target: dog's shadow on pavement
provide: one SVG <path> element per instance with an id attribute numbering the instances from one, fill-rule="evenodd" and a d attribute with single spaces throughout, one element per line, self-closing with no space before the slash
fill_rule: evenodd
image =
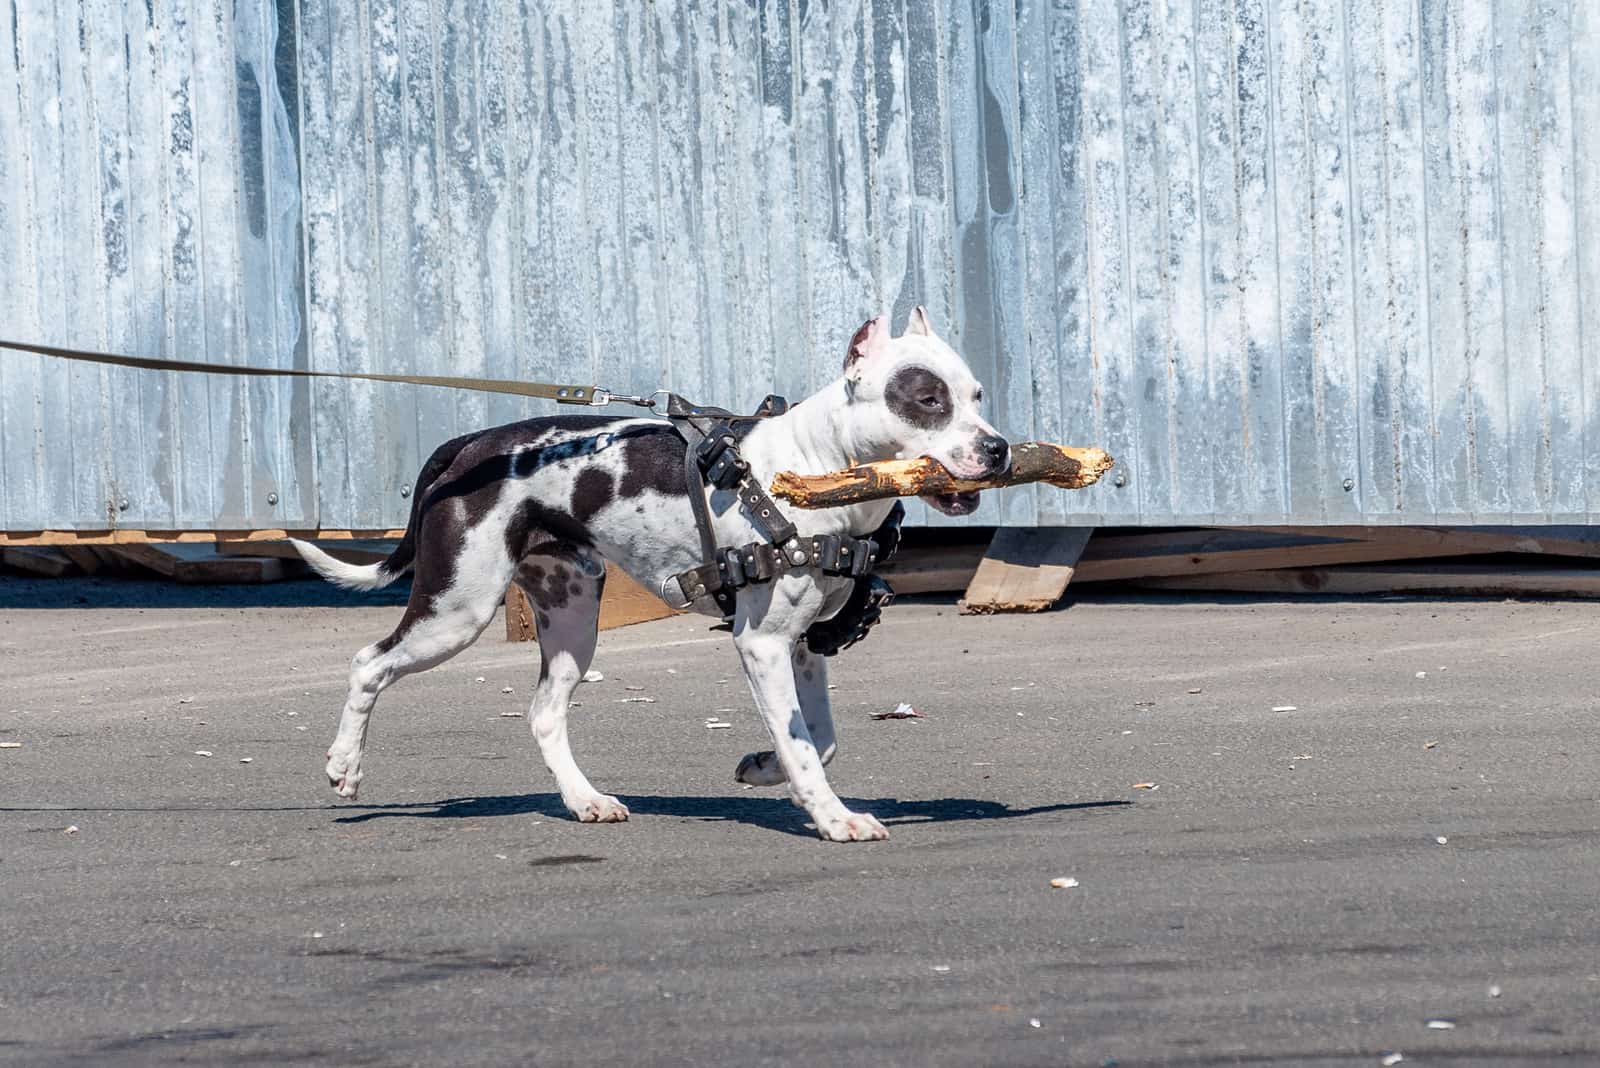
<path id="1" fill-rule="evenodd" d="M 621 795 L 632 814 L 720 822 L 735 822 L 807 837 L 815 835 L 804 813 L 784 797 L 729 796 L 717 797 L 647 795 Z M 967 798 L 904 800 L 892 798 L 843 798 L 850 808 L 871 813 L 887 825 L 981 821 L 1019 818 L 1075 811 L 1128 808 L 1133 802 L 1114 800 L 1065 803 L 1015 808 L 1000 802 Z M 571 819 L 558 794 L 530 794 L 445 799 L 439 802 L 366 806 L 367 810 L 334 820 L 341 824 L 355 824 L 387 819 L 460 819 L 523 815 L 541 815 L 558 819 Z"/>

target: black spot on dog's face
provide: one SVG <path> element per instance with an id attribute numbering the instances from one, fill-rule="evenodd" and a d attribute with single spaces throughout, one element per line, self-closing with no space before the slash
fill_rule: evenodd
<path id="1" fill-rule="evenodd" d="M 929 369 L 916 365 L 908 365 L 896 371 L 885 386 L 885 403 L 891 412 L 910 425 L 922 430 L 937 430 L 949 424 L 954 415 L 954 404 L 949 386 L 943 379 Z"/>
<path id="2" fill-rule="evenodd" d="M 583 592 L 583 586 L 577 582 L 573 582 L 569 584 L 568 589 L 571 595 L 576 596 L 580 596 Z"/>
<path id="3" fill-rule="evenodd" d="M 582 471 L 575 480 L 571 508 L 572 515 L 579 523 L 587 525 L 596 514 L 615 501 L 615 481 L 609 472 L 595 467 L 590 467 Z"/>

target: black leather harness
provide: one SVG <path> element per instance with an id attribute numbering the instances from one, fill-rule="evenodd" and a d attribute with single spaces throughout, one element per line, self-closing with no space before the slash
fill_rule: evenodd
<path id="1" fill-rule="evenodd" d="M 769 396 L 753 416 L 741 417 L 719 408 L 694 405 L 675 394 L 668 394 L 664 413 L 686 439 L 685 478 L 701 544 L 702 563 L 667 580 L 665 593 L 675 584 L 683 607 L 710 596 L 727 619 L 733 617 L 738 589 L 752 583 L 771 581 L 790 571 L 810 569 L 827 575 L 852 578 L 855 584 L 847 604 L 830 619 L 813 624 L 806 636 L 808 648 L 822 656 L 833 655 L 864 637 L 893 596 L 891 587 L 871 571 L 888 560 L 898 546 L 904 509 L 897 501 L 885 523 L 869 537 L 813 536 L 804 539 L 764 489 L 738 451 L 738 442 L 759 420 L 782 414 L 789 406 L 781 397 Z M 741 509 L 763 539 L 740 546 L 718 546 L 705 487 L 735 492 Z"/>

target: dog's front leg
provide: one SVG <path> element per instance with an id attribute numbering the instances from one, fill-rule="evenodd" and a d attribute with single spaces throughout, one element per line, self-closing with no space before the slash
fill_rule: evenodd
<path id="1" fill-rule="evenodd" d="M 773 740 L 779 767 L 790 785 L 793 800 L 810 815 L 821 837 L 834 841 L 880 840 L 889 837 L 886 828 L 869 814 L 851 812 L 830 788 L 823 770 L 823 760 L 807 726 L 797 691 L 793 658 L 796 645 L 815 612 L 815 607 L 784 599 L 769 589 L 766 596 L 741 597 L 735 628 L 735 643 L 754 699 Z"/>
<path id="2" fill-rule="evenodd" d="M 811 652 L 803 640 L 796 643 L 792 658 L 795 685 L 804 722 L 823 765 L 830 763 L 836 752 L 835 733 L 828 690 L 826 658 Z M 771 786 L 783 783 L 786 777 L 774 750 L 746 753 L 735 770 L 735 780 L 754 786 Z"/>

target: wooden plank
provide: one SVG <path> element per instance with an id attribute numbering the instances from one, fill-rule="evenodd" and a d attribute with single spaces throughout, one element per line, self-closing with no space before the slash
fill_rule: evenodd
<path id="1" fill-rule="evenodd" d="M 996 533 L 976 571 L 959 606 L 962 614 L 990 614 L 1008 612 L 1040 612 L 1052 607 L 1060 598 L 1073 578 L 1075 567 L 1092 533 L 1092 528 L 1031 528 L 1001 527 Z"/>
<path id="2" fill-rule="evenodd" d="M 606 583 L 601 605 L 599 629 L 605 630 L 668 617 L 678 613 L 656 595 L 617 567 L 608 565 Z"/>
<path id="3" fill-rule="evenodd" d="M 64 555 L 82 571 L 86 574 L 94 574 L 101 570 L 104 562 L 96 553 L 94 548 L 89 546 L 61 546 L 57 551 Z"/>
<path id="4" fill-rule="evenodd" d="M 507 642 L 536 641 L 536 628 L 531 604 L 521 587 L 514 583 L 507 588 L 504 600 L 504 617 Z"/>
<path id="5" fill-rule="evenodd" d="M 1516 568 L 1492 566 L 1442 565 L 1423 568 L 1399 566 L 1380 567 L 1286 569 L 1139 580 L 1138 585 L 1155 589 L 1307 595 L 1414 593 L 1527 597 L 1571 597 L 1600 598 L 1600 569 Z"/>
<path id="6" fill-rule="evenodd" d="M 161 545 L 147 544 L 118 545 L 114 551 L 120 556 L 183 584 L 256 584 L 277 581 L 290 574 L 284 560 L 271 557 L 228 556 L 220 554 L 210 545 L 176 544 Z"/>
<path id="7" fill-rule="evenodd" d="M 60 577 L 78 573 L 78 567 L 72 560 L 58 550 L 46 547 L 6 547 L 0 550 L 0 562 L 10 569 L 41 577 Z"/>
<path id="8" fill-rule="evenodd" d="M 397 542 L 377 539 L 364 539 L 324 543 L 318 546 L 340 561 L 362 565 L 384 562 L 394 550 Z M 299 562 L 301 558 L 292 544 L 286 540 L 272 541 L 229 540 L 218 542 L 216 547 L 220 554 L 232 556 L 264 556 Z"/>
<path id="9" fill-rule="evenodd" d="M 985 548 L 978 544 L 934 547 L 901 548 L 889 565 L 879 570 L 898 595 L 962 592 L 969 586 L 985 552 Z"/>
<path id="10" fill-rule="evenodd" d="M 1116 581 L 1292 567 L 1309 567 L 1478 554 L 1487 551 L 1471 543 L 1455 541 L 1450 532 L 1381 527 L 1371 540 L 1325 536 L 1322 528 L 1286 528 L 1269 532 L 1257 530 L 1220 530 L 1098 537 L 1091 542 L 1077 566 L 1074 582 Z"/>
<path id="11" fill-rule="evenodd" d="M 1478 553 L 1522 553 L 1593 558 L 1600 558 L 1600 526 L 1565 525 L 1559 526 L 1407 527 L 1349 526 L 1305 528 L 1258 528 L 1264 531 L 1308 533 L 1354 539 L 1379 539 L 1391 537 L 1394 530 L 1409 531 L 1412 537 L 1435 537 Z"/>
<path id="12" fill-rule="evenodd" d="M 261 529 L 187 530 L 138 529 L 64 530 L 24 530 L 0 531 L 0 546 L 30 546 L 159 544 L 170 543 L 211 544 L 221 541 L 281 541 L 289 537 L 313 541 L 383 540 L 398 541 L 405 531 L 397 529 L 366 529 L 322 528 L 296 529 L 266 528 Z"/>
<path id="13" fill-rule="evenodd" d="M 608 565 L 605 588 L 600 608 L 599 629 L 603 631 L 642 622 L 665 618 L 677 614 L 675 610 L 619 568 Z M 530 641 L 536 638 L 533 610 L 522 590 L 513 583 L 505 595 L 506 641 Z"/>
<path id="14" fill-rule="evenodd" d="M 158 547 L 147 544 L 119 545 L 115 550 L 118 556 L 131 563 L 150 569 L 165 577 L 176 578 L 178 558 Z"/>

